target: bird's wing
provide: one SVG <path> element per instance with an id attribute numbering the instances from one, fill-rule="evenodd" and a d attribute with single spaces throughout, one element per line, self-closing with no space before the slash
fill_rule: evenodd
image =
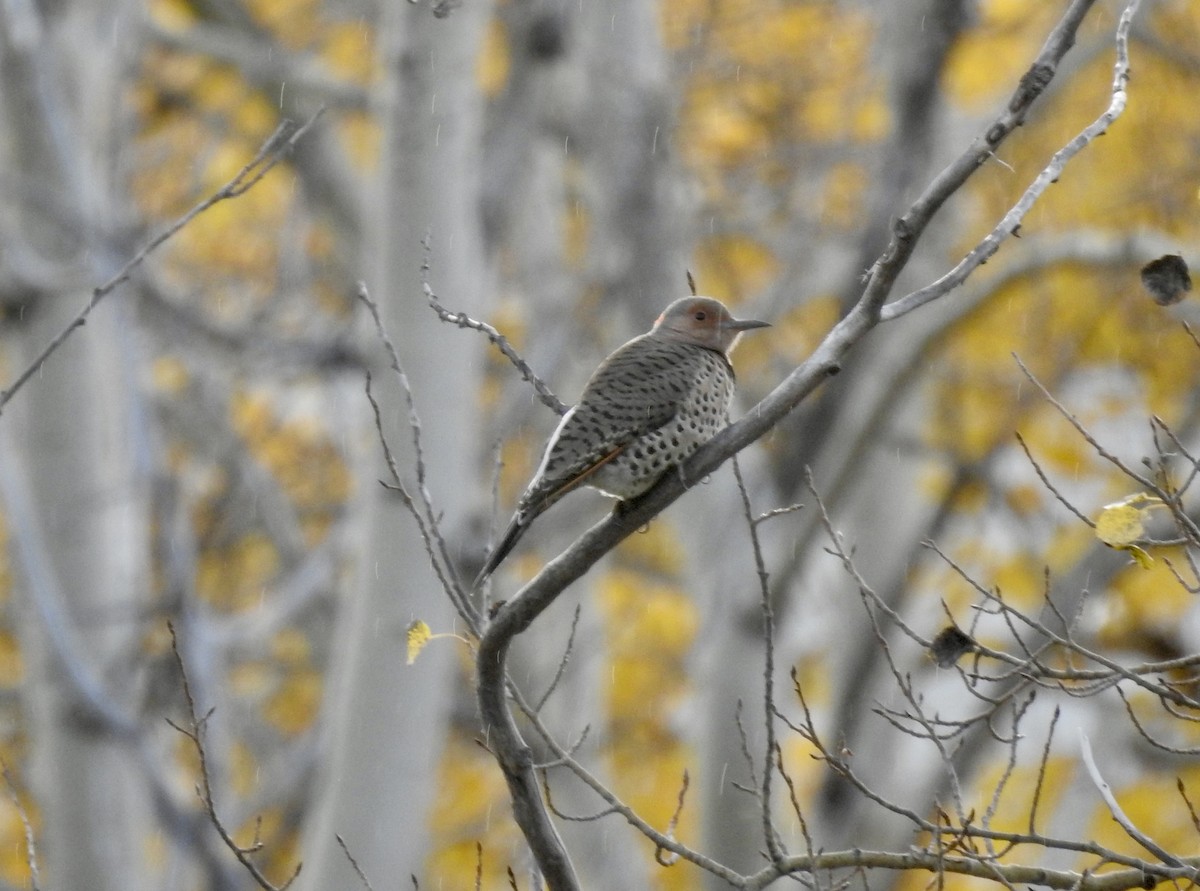
<path id="1" fill-rule="evenodd" d="M 630 443 L 674 419 L 695 382 L 695 362 L 675 345 L 661 343 L 643 335 L 616 351 L 599 367 L 585 387 L 578 404 L 566 414 L 551 437 L 535 477 L 520 504 L 530 520 L 571 490 L 585 484 L 590 476 L 621 453 Z"/>

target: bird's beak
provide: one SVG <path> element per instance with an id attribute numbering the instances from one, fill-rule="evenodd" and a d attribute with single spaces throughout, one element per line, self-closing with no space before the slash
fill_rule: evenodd
<path id="1" fill-rule="evenodd" d="M 730 330 L 739 331 L 766 327 L 770 327 L 770 323 L 757 320 L 738 320 L 734 319 L 725 324 L 724 327 Z"/>

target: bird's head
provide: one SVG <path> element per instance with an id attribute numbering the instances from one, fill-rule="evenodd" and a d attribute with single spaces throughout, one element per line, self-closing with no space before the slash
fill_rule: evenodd
<path id="1" fill-rule="evenodd" d="M 739 320 L 734 318 L 723 304 L 713 298 L 703 297 L 685 297 L 672 302 L 657 319 L 653 331 L 662 337 L 711 349 L 728 355 L 742 332 L 754 328 L 769 327 L 769 323 L 756 320 Z"/>

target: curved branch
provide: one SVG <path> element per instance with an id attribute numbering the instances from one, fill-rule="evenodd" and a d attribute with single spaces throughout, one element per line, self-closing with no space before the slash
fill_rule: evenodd
<path id="1" fill-rule="evenodd" d="M 1096 0 L 1073 0 L 1047 39 L 1037 59 L 1023 78 L 1009 103 L 984 134 L 931 182 L 907 212 L 893 224 L 892 241 L 871 269 L 862 296 L 813 353 L 743 418 L 722 431 L 688 459 L 678 473 L 669 473 L 647 493 L 587 531 L 499 610 L 481 638 L 477 655 L 477 693 L 486 739 L 504 774 L 512 797 L 514 814 L 551 891 L 576 891 L 580 887 L 567 853 L 543 803 L 530 750 L 519 733 L 508 704 L 506 660 L 510 644 L 573 582 L 624 538 L 659 514 L 696 482 L 770 430 L 831 375 L 836 373 L 848 351 L 881 321 L 882 308 L 923 233 L 938 210 L 992 154 L 997 146 L 1022 122 L 1029 108 L 1053 78 L 1061 59 L 1074 43 L 1076 31 Z M 1136 8 L 1137 0 L 1131 0 L 1126 16 Z"/>
<path id="2" fill-rule="evenodd" d="M 856 850 L 790 857 L 749 877 L 742 887 L 749 889 L 762 889 L 783 875 L 853 868 L 887 869 L 897 871 L 925 870 L 935 874 L 949 873 L 976 877 L 1005 883 L 1009 887 L 1032 885 L 1074 891 L 1124 891 L 1147 887 L 1148 874 L 1161 881 L 1161 876 L 1174 872 L 1187 875 L 1200 858 L 1184 858 L 1179 870 L 1155 870 L 1151 873 L 1136 867 L 1098 874 L 1087 871 L 1058 870 L 1020 864 L 1000 863 L 981 858 L 948 856 L 930 851 L 916 850 L 905 853 Z"/>

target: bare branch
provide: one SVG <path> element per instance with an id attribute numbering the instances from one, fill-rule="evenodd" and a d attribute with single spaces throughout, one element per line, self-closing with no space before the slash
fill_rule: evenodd
<path id="1" fill-rule="evenodd" d="M 772 784 L 774 757 L 777 746 L 775 735 L 774 668 L 774 619 L 769 587 L 769 576 L 765 567 L 758 527 L 736 454 L 731 461 L 750 537 L 759 586 L 761 614 L 763 619 L 764 667 L 764 722 L 766 751 L 760 801 L 763 836 L 771 861 L 778 861 L 785 853 L 773 823 L 772 812 Z"/>
<path id="2" fill-rule="evenodd" d="M 1130 837 L 1169 866 L 1176 867 L 1184 866 L 1182 861 L 1172 855 L 1139 830 L 1121 809 L 1108 783 L 1104 780 L 1097 767 L 1087 735 L 1081 729 L 1080 736 L 1081 754 L 1090 776 L 1113 817 Z"/>
<path id="3" fill-rule="evenodd" d="M 301 870 L 302 864 L 298 862 L 296 868 L 286 882 L 278 886 L 269 881 L 249 856 L 262 848 L 256 829 L 254 842 L 248 846 L 243 846 L 236 842 L 217 813 L 213 793 L 204 736 L 204 726 L 212 711 L 202 717 L 198 716 L 189 679 L 179 647 L 179 643 L 173 623 L 168 621 L 167 626 L 171 636 L 172 650 L 179 672 L 189 717 L 188 726 L 184 727 L 167 720 L 171 726 L 190 740 L 197 755 L 200 773 L 200 781 L 197 792 L 209 820 L 225 845 L 252 877 L 257 885 L 265 891 L 284 891 L 294 882 Z"/>
<path id="4" fill-rule="evenodd" d="M 1060 503 L 1078 519 L 1085 524 L 1094 529 L 1095 525 L 1094 521 L 1082 513 L 1067 500 L 1052 483 L 1046 475 L 1040 465 L 1034 457 L 1024 439 L 1018 431 L 1014 435 L 1042 484 L 1051 492 Z"/>
<path id="5" fill-rule="evenodd" d="M 682 776 L 682 780 L 677 799 L 676 808 L 668 824 L 666 832 L 666 837 L 674 840 L 678 822 L 684 807 L 686 795 L 690 782 L 689 772 L 685 769 Z M 661 847 L 656 847 L 655 856 L 656 862 L 665 867 L 674 865 L 679 859 L 679 854 L 672 852 L 666 855 Z"/>
<path id="6" fill-rule="evenodd" d="M 685 493 L 691 482 L 705 477 L 740 450 L 761 437 L 806 398 L 826 377 L 837 372 L 846 353 L 880 322 L 883 306 L 928 224 L 947 199 L 958 190 L 1020 122 L 1056 72 L 1059 63 L 1074 41 L 1076 31 L 1096 0 L 1074 0 L 1050 34 L 1036 62 L 1023 79 L 1008 107 L 988 130 L 983 142 L 971 146 L 933 181 L 894 226 L 892 241 L 872 268 L 862 296 L 809 357 L 743 418 L 724 429 L 685 462 L 678 473 L 667 473 L 653 488 L 583 534 L 573 545 L 553 561 L 498 610 L 481 639 L 476 660 L 478 701 L 487 741 L 508 782 L 514 814 L 551 891 L 576 891 L 579 885 L 567 853 L 542 803 L 529 751 L 516 726 L 507 700 L 506 659 L 513 639 L 522 632 L 569 586 L 621 540 L 649 521 Z M 759 878 L 748 878 L 743 887 L 762 887 L 772 877 L 783 874 L 773 865 Z M 994 864 L 980 873 L 995 878 Z M 1138 0 L 1133 0 L 1127 14 L 1131 16 Z M 926 823 L 914 814 L 914 825 Z"/>
<path id="7" fill-rule="evenodd" d="M 26 852 L 26 863 L 30 872 L 30 886 L 33 891 L 40 891 L 40 878 L 34 834 L 27 812 L 13 780 L 7 763 L 0 757 L 0 774 L 3 778 L 10 798 L 19 816 L 23 829 Z"/>
<path id="8" fill-rule="evenodd" d="M 554 677 L 546 690 L 536 703 L 534 711 L 540 713 L 560 683 L 570 659 L 581 614 L 581 607 L 577 604 L 574 612 L 566 646 Z"/>
<path id="9" fill-rule="evenodd" d="M 391 368 L 400 387 L 408 413 L 408 422 L 414 449 L 414 460 L 418 491 L 421 501 L 420 507 L 403 484 L 395 461 L 385 437 L 380 409 L 370 390 L 370 374 L 366 375 L 367 395 L 373 410 L 378 434 L 392 480 L 391 487 L 400 494 L 405 506 L 416 521 L 432 567 L 448 597 L 473 635 L 478 636 L 482 630 L 482 619 L 470 599 L 455 579 L 450 568 L 453 564 L 449 556 L 444 538 L 441 533 L 433 500 L 425 484 L 425 467 L 420 420 L 417 414 L 410 384 L 401 364 L 398 353 L 385 328 L 377 306 L 370 296 L 365 283 L 360 281 L 357 292 L 358 299 L 366 305 L 371 314 L 377 333 L 389 356 Z"/>
<path id="10" fill-rule="evenodd" d="M 1067 165 L 1075 156 L 1106 131 L 1123 112 L 1127 101 L 1126 89 L 1129 79 L 1128 37 L 1140 0 L 1130 0 L 1121 16 L 1116 32 L 1116 56 L 1110 104 L 1103 113 L 1053 156 L 1051 160 L 1017 202 L 985 238 L 970 251 L 953 269 L 931 284 L 887 305 L 882 312 L 883 321 L 893 319 L 912 311 L 942 296 L 962 284 L 972 272 L 993 256 L 1008 237 L 1017 233 L 1024 218 L 1047 189 L 1058 180 Z M 1047 84 L 1054 73 L 1053 68 L 1042 68 L 1041 58 L 1022 81 L 1022 87 L 1029 87 L 1028 102 L 1045 86 L 1038 86 L 1044 76 Z M 1086 2 L 1075 2 L 1066 14 L 1070 17 L 1078 6 L 1081 17 L 1091 4 Z M 1027 94 L 1020 89 L 1010 105 L 1010 110 L 1024 102 Z M 996 131 L 997 123 L 985 138 L 990 144 Z M 1049 40 L 1042 56 L 1051 48 Z"/>
<path id="11" fill-rule="evenodd" d="M 374 891 L 373 887 L 358 863 L 350 851 L 348 845 L 340 834 L 335 834 L 335 838 L 353 869 L 360 880 L 368 891 Z"/>
<path id="12" fill-rule="evenodd" d="M 222 201 L 238 197 L 253 187 L 288 154 L 300 139 L 312 128 L 323 113 L 322 107 L 302 126 L 297 127 L 292 121 L 284 120 L 261 146 L 255 156 L 227 183 L 207 198 L 198 204 L 153 238 L 111 278 L 93 291 L 91 298 L 74 318 L 41 352 L 7 389 L 0 391 L 0 413 L 11 398 L 41 367 L 44 363 L 76 330 L 84 325 L 93 310 L 101 300 L 130 278 L 132 274 L 155 251 L 199 215 Z"/>
<path id="13" fill-rule="evenodd" d="M 540 401 L 560 416 L 566 414 L 570 407 L 561 401 L 512 346 L 508 339 L 492 326 L 486 323 L 476 320 L 461 312 L 453 312 L 445 308 L 440 302 L 433 291 L 428 279 L 429 265 L 428 254 L 430 243 L 428 237 L 423 241 L 427 254 L 426 259 L 422 266 L 422 284 L 424 293 L 430 306 L 441 321 L 484 334 L 493 345 L 507 358 L 520 373 L 523 381 L 529 382 L 534 388 Z"/>

